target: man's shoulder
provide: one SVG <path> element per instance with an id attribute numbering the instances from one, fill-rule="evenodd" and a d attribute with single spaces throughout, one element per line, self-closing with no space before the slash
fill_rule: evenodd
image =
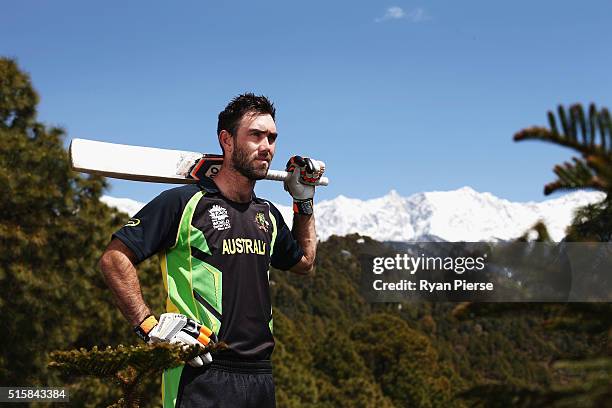
<path id="1" fill-rule="evenodd" d="M 178 210 L 185 207 L 191 198 L 201 190 L 198 186 L 194 184 L 186 185 L 169 189 L 162 192 L 147 204 L 146 207 L 151 210 L 155 209 L 160 210 L 171 211 Z"/>
<path id="2" fill-rule="evenodd" d="M 190 184 L 173 188 L 166 190 L 159 194 L 158 198 L 169 200 L 174 200 L 189 199 L 202 190 L 195 184 Z"/>

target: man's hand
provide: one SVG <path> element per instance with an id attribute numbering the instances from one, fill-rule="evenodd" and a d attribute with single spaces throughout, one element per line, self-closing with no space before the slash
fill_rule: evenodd
<path id="1" fill-rule="evenodd" d="M 286 171 L 292 173 L 284 182 L 284 189 L 290 193 L 294 200 L 294 206 L 293 204 L 294 213 L 308 215 L 313 214 L 313 200 L 316 182 L 320 179 L 324 172 L 325 168 L 324 163 L 308 158 L 303 158 L 300 156 L 292 156 L 288 162 L 286 167 Z"/>
<path id="2" fill-rule="evenodd" d="M 197 345 L 205 346 L 212 342 L 214 343 L 218 340 L 216 334 L 208 328 L 189 318 L 181 314 L 173 313 L 165 313 L 160 316 L 159 322 L 152 316 L 147 317 L 140 325 L 135 328 L 136 333 L 147 342 L 151 344 L 153 343 L 166 342 L 174 344 Z M 209 352 L 196 357 L 188 362 L 191 366 L 199 367 L 212 362 L 212 357 Z"/>

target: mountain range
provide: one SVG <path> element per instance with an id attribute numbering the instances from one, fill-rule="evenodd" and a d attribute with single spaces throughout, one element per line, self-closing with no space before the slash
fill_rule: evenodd
<path id="1" fill-rule="evenodd" d="M 540 219 L 545 223 L 553 240 L 559 241 L 564 237 L 566 228 L 571 222 L 575 208 L 600 201 L 604 198 L 604 193 L 579 191 L 566 194 L 557 198 L 536 202 L 512 202 L 495 196 L 487 192 L 478 192 L 470 187 L 464 187 L 456 190 L 425 192 L 403 197 L 393 190 L 383 197 L 367 200 L 349 198 L 341 195 L 331 200 L 321 201 L 314 206 L 317 223 L 317 236 L 324 241 L 330 236 L 357 233 L 382 241 L 429 241 L 433 240 L 456 241 L 474 241 L 507 240 L 519 237 Z M 133 216 L 145 204 L 131 199 L 103 196 L 101 201 Z M 277 205 L 289 226 L 292 220 L 291 206 Z"/>

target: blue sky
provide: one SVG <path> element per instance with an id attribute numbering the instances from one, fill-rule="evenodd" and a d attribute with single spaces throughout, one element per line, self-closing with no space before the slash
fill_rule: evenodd
<path id="1" fill-rule="evenodd" d="M 402 196 L 423 191 L 456 189 L 465 185 L 515 201 L 543 200 L 542 186 L 553 179 L 552 166 L 571 157 L 572 151 L 537 142 L 514 143 L 511 136 L 523 127 L 545 123 L 545 112 L 561 104 L 580 102 L 612 107 L 610 2 L 488 1 L 292 2 L 107 1 L 103 2 L 23 0 L 6 4 L 0 17 L 0 55 L 16 58 L 23 69 L 30 73 L 42 100 L 38 115 L 46 123 L 65 127 L 68 136 L 186 150 L 219 152 L 215 132 L 217 115 L 231 97 L 246 90 L 268 95 L 277 105 L 278 146 L 273 168 L 282 168 L 291 154 L 302 154 L 326 161 L 332 185 L 318 190 L 317 199 L 328 199 L 340 195 L 365 199 L 380 196 L 395 188 Z M 112 181 L 111 195 L 147 201 L 168 186 L 136 182 Z M 279 183 L 260 182 L 256 193 L 283 204 L 291 202 Z"/>

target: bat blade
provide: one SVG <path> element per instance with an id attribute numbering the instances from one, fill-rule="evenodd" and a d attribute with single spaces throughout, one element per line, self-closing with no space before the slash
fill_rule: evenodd
<path id="1" fill-rule="evenodd" d="M 214 177 L 220 169 L 223 159 L 221 155 L 213 154 L 138 146 L 103 142 L 77 138 L 72 140 L 69 149 L 70 162 L 73 170 L 90 174 L 95 174 L 108 177 L 129 180 L 161 183 L 184 184 L 195 183 L 201 177 Z M 289 174 L 282 171 L 270 170 L 266 179 L 283 181 Z M 328 185 L 328 179 L 324 176 L 320 181 L 319 185 Z"/>
<path id="2" fill-rule="evenodd" d="M 196 180 L 187 178 L 188 172 L 198 159 L 203 157 L 202 153 L 110 143 L 83 139 L 73 139 L 70 145 L 69 152 L 72 168 L 76 171 L 129 180 L 165 183 L 184 184 L 197 182 Z"/>

